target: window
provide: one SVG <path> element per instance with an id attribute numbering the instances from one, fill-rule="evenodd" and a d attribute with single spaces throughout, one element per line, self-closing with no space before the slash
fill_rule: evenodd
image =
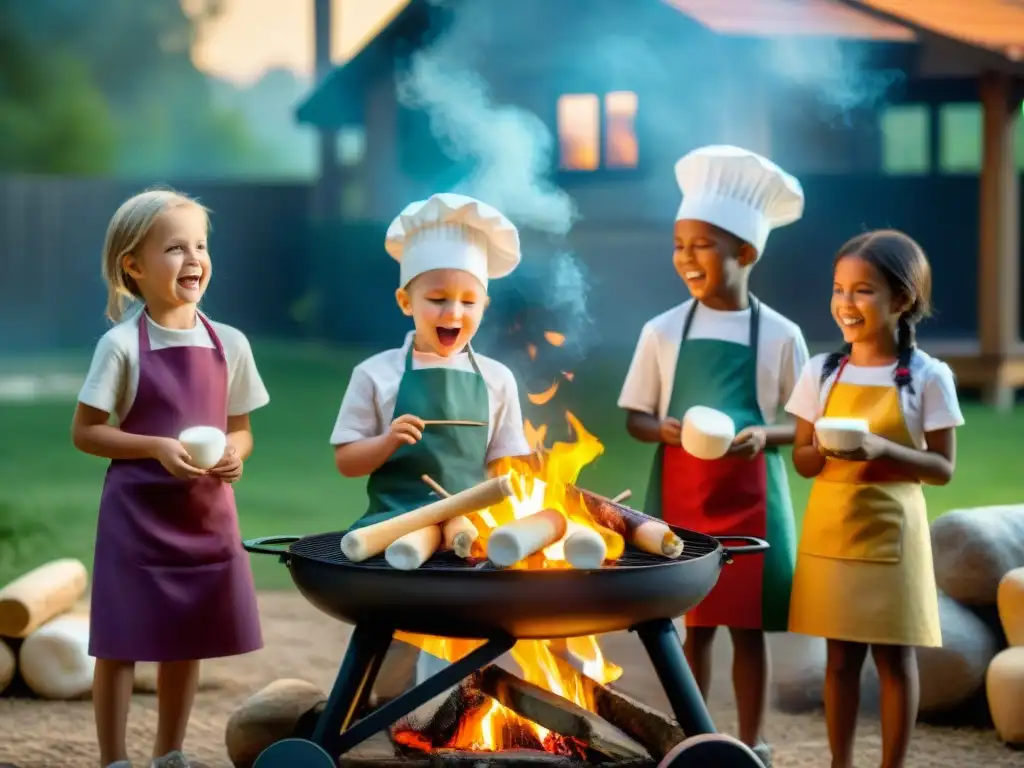
<path id="1" fill-rule="evenodd" d="M 636 119 L 638 107 L 638 95 L 629 91 L 609 92 L 602 98 L 595 94 L 565 94 L 558 99 L 556 115 L 559 150 L 559 168 L 570 171 L 595 171 L 603 166 L 610 169 L 637 168 L 639 161 L 639 150 L 636 132 Z"/>
<path id="2" fill-rule="evenodd" d="M 340 164 L 349 167 L 359 165 L 366 153 L 366 139 L 365 130 L 360 126 L 349 125 L 341 128 L 337 135 L 337 156 Z"/>
<path id="3" fill-rule="evenodd" d="M 982 160 L 982 112 L 979 104 L 975 103 L 944 104 L 940 110 L 940 150 L 939 161 L 941 171 L 945 173 L 976 173 L 980 171 Z"/>
<path id="4" fill-rule="evenodd" d="M 885 108 L 880 115 L 880 125 L 882 148 L 882 172 L 887 175 L 904 175 L 925 174 L 930 171 L 930 156 L 931 152 L 929 123 L 930 111 L 928 105 L 918 104 L 909 104 Z"/>

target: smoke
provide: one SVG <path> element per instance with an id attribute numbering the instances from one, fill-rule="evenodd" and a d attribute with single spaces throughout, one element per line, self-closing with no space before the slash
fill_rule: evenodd
<path id="1" fill-rule="evenodd" d="M 579 217 L 574 200 L 550 179 L 555 142 L 546 124 L 535 114 L 516 106 L 497 103 L 476 66 L 486 53 L 496 18 L 490 3 L 475 0 L 459 3 L 447 28 L 429 44 L 413 52 L 407 69 L 396 77 L 400 104 L 427 113 L 432 134 L 454 163 L 464 163 L 473 169 L 449 189 L 435 189 L 474 196 L 498 208 L 521 229 L 533 230 L 540 238 L 523 233 L 523 260 L 517 272 L 490 285 L 492 302 L 482 330 L 483 341 L 490 343 L 512 369 L 537 377 L 540 360 L 522 357 L 529 345 L 543 346 L 543 332 L 554 330 L 565 335 L 566 342 L 550 365 L 566 370 L 570 357 L 580 357 L 595 340 L 587 304 L 588 274 L 584 264 L 561 243 Z M 431 0 L 431 5 L 447 5 L 443 0 Z"/>
<path id="2" fill-rule="evenodd" d="M 895 70 L 881 70 L 870 66 L 868 49 L 862 44 L 849 44 L 833 38 L 791 37 L 772 37 L 765 41 L 762 51 L 761 64 L 781 81 L 813 93 L 823 109 L 847 122 L 851 111 L 875 106 L 884 101 L 890 89 L 904 78 L 903 73 Z"/>

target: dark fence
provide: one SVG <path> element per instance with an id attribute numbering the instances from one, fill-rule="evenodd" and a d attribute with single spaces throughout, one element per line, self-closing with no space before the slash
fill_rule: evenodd
<path id="1" fill-rule="evenodd" d="M 298 184 L 178 183 L 172 185 L 197 197 L 213 211 L 212 249 L 216 276 L 204 305 L 213 316 L 243 328 L 251 336 L 287 338 L 310 337 L 376 348 L 394 343 L 408 324 L 393 303 L 398 268 L 382 249 L 386 223 L 312 224 L 309 214 L 310 187 Z M 753 286 L 762 299 L 801 325 L 809 342 L 828 342 L 837 336 L 828 312 L 832 255 L 845 239 L 867 228 L 896 227 L 911 233 L 927 250 L 934 266 L 937 316 L 921 330 L 924 338 L 971 339 L 977 328 L 977 178 L 970 177 L 885 178 L 836 176 L 804 178 L 809 203 L 803 221 L 772 234 L 767 255 L 754 271 Z M 142 187 L 124 181 L 0 178 L 0 354 L 22 354 L 89 347 L 103 330 L 104 293 L 99 275 L 100 253 L 106 222 L 122 200 Z M 625 350 L 633 344 L 643 321 L 681 300 L 686 293 L 672 269 L 670 221 L 625 220 L 620 212 L 588 211 L 567 242 L 588 269 L 594 336 L 587 341 Z"/>

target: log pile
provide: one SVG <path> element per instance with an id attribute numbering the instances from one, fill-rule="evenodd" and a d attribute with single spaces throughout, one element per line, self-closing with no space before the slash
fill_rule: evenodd
<path id="1" fill-rule="evenodd" d="M 617 768 L 652 768 L 685 737 L 677 724 L 667 716 L 581 674 L 570 663 L 557 659 L 559 670 L 568 687 L 576 686 L 593 706 L 593 712 L 576 705 L 566 699 L 526 681 L 494 664 L 485 667 L 464 680 L 458 687 L 433 699 L 390 727 L 388 734 L 379 734 L 342 756 L 339 764 L 345 768 L 426 768 L 436 766 L 542 766 L 562 768 L 590 765 L 613 765 Z M 275 742 L 287 738 L 309 738 L 327 697 L 310 684 L 295 680 L 279 680 L 251 697 L 230 719 L 225 739 L 234 768 L 250 768 L 258 754 Z M 496 702 L 518 715 L 522 720 L 509 720 L 498 737 L 498 751 L 454 749 L 460 729 Z M 526 719 L 550 732 L 543 743 Z"/>
<path id="2" fill-rule="evenodd" d="M 26 693 L 44 698 L 61 700 L 81 698 L 91 693 L 94 661 L 88 654 L 88 616 L 74 609 L 87 590 L 88 577 L 85 566 L 78 560 L 61 558 L 29 572 L 0 589 L 0 694 Z"/>

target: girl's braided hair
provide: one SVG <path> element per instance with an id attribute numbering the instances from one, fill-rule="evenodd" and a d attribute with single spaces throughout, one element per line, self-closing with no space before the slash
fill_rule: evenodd
<path id="1" fill-rule="evenodd" d="M 931 299 L 932 279 L 930 265 L 924 252 L 918 243 L 905 233 L 895 230 L 877 230 L 859 235 L 846 242 L 837 253 L 834 264 L 848 256 L 855 256 L 863 259 L 874 266 L 884 278 L 893 294 L 910 300 L 910 305 L 899 317 L 897 327 L 897 340 L 898 360 L 894 376 L 897 387 L 914 393 L 910 365 L 916 343 L 916 326 L 919 321 L 931 315 Z M 841 349 L 828 355 L 822 370 L 821 383 L 825 382 L 849 356 L 852 346 L 846 343 Z"/>

